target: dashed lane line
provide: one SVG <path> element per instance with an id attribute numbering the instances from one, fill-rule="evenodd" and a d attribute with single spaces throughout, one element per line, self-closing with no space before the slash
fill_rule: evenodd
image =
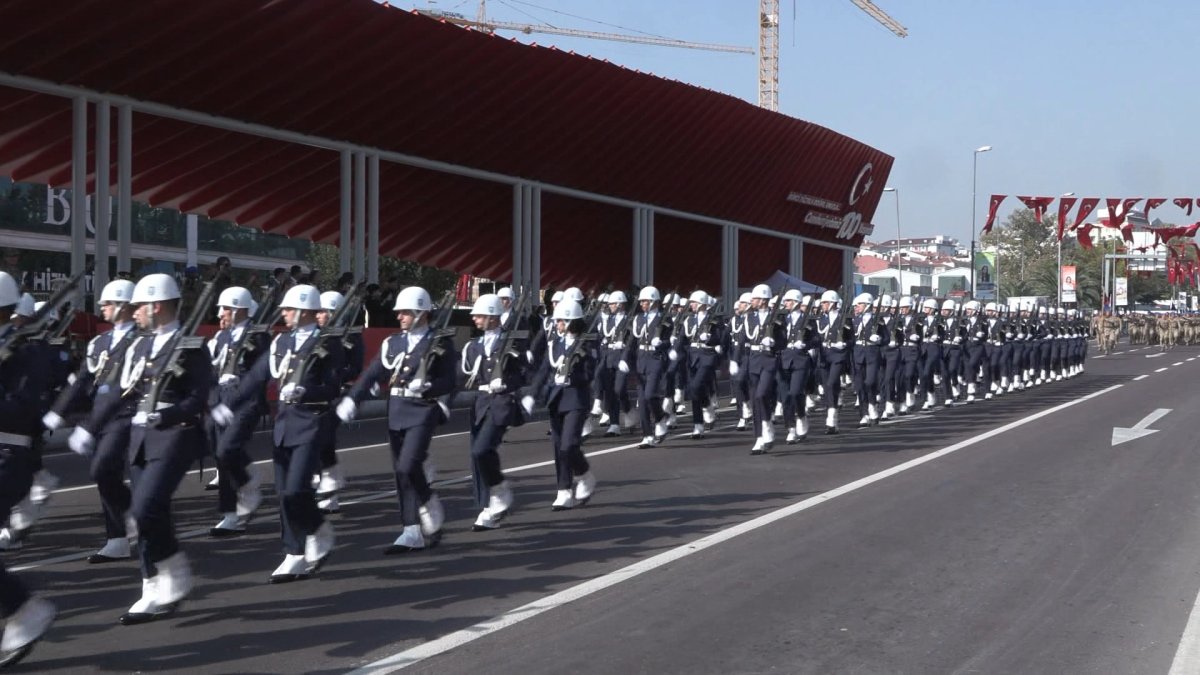
<path id="1" fill-rule="evenodd" d="M 1165 367 L 1154 370 L 1156 373 L 1163 372 L 1169 369 L 1167 368 L 1169 367 Z"/>
<path id="2" fill-rule="evenodd" d="M 1149 377 L 1149 375 L 1148 374 L 1144 374 L 1133 378 L 1133 381 L 1137 381 L 1145 379 Z"/>

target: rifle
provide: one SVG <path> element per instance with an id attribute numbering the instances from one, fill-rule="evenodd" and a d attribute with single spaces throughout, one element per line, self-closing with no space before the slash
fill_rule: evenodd
<path id="1" fill-rule="evenodd" d="M 489 381 L 502 378 L 509 359 L 515 357 L 515 344 L 518 339 L 528 338 L 528 330 L 520 330 L 520 322 L 529 308 L 532 292 L 522 290 L 519 295 L 509 314 L 508 320 L 501 328 L 501 339 L 496 351 L 499 355 L 493 364 Z M 477 369 L 466 382 L 466 389 L 472 389 L 478 376 Z"/>
<path id="2" fill-rule="evenodd" d="M 185 371 L 181 362 L 183 354 L 187 351 L 204 347 L 205 338 L 195 335 L 203 316 L 207 315 L 216 299 L 216 285 L 218 277 L 204 283 L 202 290 L 193 307 L 191 313 L 160 351 L 168 354 L 167 360 L 152 384 L 150 392 L 143 397 L 138 407 L 138 412 L 152 413 L 157 410 L 157 405 L 166 386 L 172 379 L 183 375 Z"/>
<path id="3" fill-rule="evenodd" d="M 575 364 L 581 356 L 581 349 L 585 342 L 597 341 L 596 327 L 601 315 L 598 302 L 593 302 L 588 314 L 584 315 L 585 331 L 577 337 L 566 354 L 558 370 L 559 374 L 567 375 L 572 371 Z"/>
<path id="4" fill-rule="evenodd" d="M 863 333 L 867 338 L 869 342 L 870 335 L 875 335 L 877 331 L 882 307 L 882 294 L 876 300 L 871 320 L 867 328 Z"/>
<path id="5" fill-rule="evenodd" d="M 659 311 L 651 324 L 648 324 L 644 335 L 651 340 L 656 337 L 660 337 L 661 326 L 666 314 L 666 308 L 660 303 Z M 677 293 L 677 289 L 673 289 L 666 297 L 672 296 Z"/>
<path id="6" fill-rule="evenodd" d="M 242 356 L 254 343 L 252 337 L 257 334 L 269 334 L 273 325 L 277 323 L 282 314 L 282 310 L 278 306 L 283 294 L 282 284 L 273 287 L 271 293 L 259 307 L 258 311 L 251 321 L 251 325 L 247 327 L 234 351 L 227 355 L 218 374 L 218 378 L 228 375 L 235 375 L 237 366 Z"/>
<path id="7" fill-rule="evenodd" d="M 753 343 L 755 345 L 760 345 L 763 338 L 768 336 L 764 334 L 769 327 L 775 325 L 779 319 L 784 293 L 782 287 L 773 304 L 769 309 L 767 320 L 759 327 L 759 331 Z"/>
<path id="8" fill-rule="evenodd" d="M 84 277 L 92 271 L 94 265 L 90 262 L 85 268 L 68 279 L 25 324 L 13 331 L 0 348 L 0 365 L 12 357 L 20 347 L 27 343 L 47 340 L 53 332 L 50 326 L 52 312 L 67 301 L 83 281 Z M 69 325 L 69 320 L 62 324 Z"/>
<path id="9" fill-rule="evenodd" d="M 47 331 L 46 339 L 47 343 L 55 345 L 61 345 L 65 343 L 64 335 L 70 327 L 78 310 L 69 303 L 64 303 L 64 307 L 60 312 L 60 316 L 55 325 Z"/>
<path id="10" fill-rule="evenodd" d="M 424 382 L 427 378 L 428 370 L 435 356 L 441 356 L 446 352 L 442 341 L 446 338 L 451 338 L 455 335 L 455 331 L 448 327 L 453 311 L 453 305 L 455 298 L 455 293 L 452 289 L 445 292 L 440 303 L 435 317 L 429 328 L 432 335 L 432 341 L 429 348 L 422 357 L 412 379 Z"/>

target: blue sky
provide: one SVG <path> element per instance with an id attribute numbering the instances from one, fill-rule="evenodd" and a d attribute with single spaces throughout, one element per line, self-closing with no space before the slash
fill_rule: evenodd
<path id="1" fill-rule="evenodd" d="M 1200 107 L 1199 49 L 1200 7 L 1185 0 L 875 0 L 877 4 L 909 29 L 908 38 L 898 38 L 846 0 L 781 0 L 780 63 L 780 112 L 831 128 L 876 147 L 897 158 L 888 184 L 899 188 L 903 236 L 951 235 L 967 242 L 971 235 L 973 149 L 987 144 L 995 149 L 978 157 L 976 223 L 981 226 L 991 193 L 1109 197 L 1200 197 L 1199 136 L 1195 123 Z M 671 38 L 757 47 L 757 0 L 488 0 L 487 13 L 494 19 L 600 31 L 623 31 L 566 14 Z M 522 40 L 584 53 L 756 102 L 757 98 L 757 57 L 553 36 L 505 34 Z M 477 0 L 391 0 L 395 6 L 440 9 L 475 16 Z M 874 219 L 884 237 L 896 230 L 894 197 L 886 194 Z M 1169 223 L 1195 222 L 1169 202 L 1151 214 Z M 1011 197 L 1000 210 L 1001 219 L 1020 204 Z"/>

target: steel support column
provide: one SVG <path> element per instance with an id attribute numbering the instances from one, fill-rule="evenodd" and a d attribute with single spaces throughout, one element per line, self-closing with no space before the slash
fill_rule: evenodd
<path id="1" fill-rule="evenodd" d="M 842 273 L 841 278 L 842 287 L 847 295 L 852 296 L 855 294 L 854 283 L 854 259 L 857 252 L 850 250 L 842 250 Z"/>
<path id="2" fill-rule="evenodd" d="M 95 203 L 95 270 L 93 280 L 93 292 L 97 298 L 109 279 L 111 208 L 110 179 L 110 140 L 111 108 L 109 102 L 101 101 L 97 105 L 96 144 L 94 153 L 96 190 Z"/>
<path id="3" fill-rule="evenodd" d="M 340 155 L 340 225 L 339 248 L 339 273 L 343 274 L 352 270 L 353 241 L 352 236 L 352 186 L 353 182 L 351 154 L 350 150 L 341 150 Z"/>
<path id="4" fill-rule="evenodd" d="M 368 160 L 367 201 L 367 281 L 374 284 L 379 282 L 380 263 L 379 206 L 380 163 L 378 155 L 372 154 Z"/>
<path id="5" fill-rule="evenodd" d="M 721 293 L 728 307 L 732 307 L 738 296 L 737 292 L 739 287 L 739 267 L 738 263 L 739 249 L 739 233 L 736 227 L 727 225 L 722 227 L 722 260 Z"/>
<path id="6" fill-rule="evenodd" d="M 73 99 L 72 133 L 72 169 L 71 226 L 71 264 L 70 271 L 73 276 L 83 271 L 86 264 L 86 230 L 88 218 L 87 207 L 86 179 L 88 171 L 87 160 L 87 130 L 88 100 L 82 96 L 78 96 Z M 85 285 L 81 284 L 78 291 L 72 301 L 74 306 L 82 308 L 85 295 Z"/>
<path id="7" fill-rule="evenodd" d="M 531 187 L 531 196 L 532 200 L 530 238 L 530 254 L 528 266 L 529 274 L 526 285 L 531 289 L 540 290 L 541 286 L 541 269 L 540 265 L 542 226 L 542 191 L 540 187 Z"/>
<path id="8" fill-rule="evenodd" d="M 804 249 L 804 242 L 796 237 L 789 240 L 789 274 L 797 278 L 803 279 Z"/>
<path id="9" fill-rule="evenodd" d="M 118 168 L 117 271 L 132 273 L 132 239 L 131 235 L 132 217 L 132 107 L 126 104 L 118 107 Z"/>
<path id="10" fill-rule="evenodd" d="M 354 206 L 353 210 L 354 230 L 354 273 L 355 279 L 365 279 L 366 237 L 366 153 L 359 152 L 354 154 L 354 176 L 353 180 L 354 192 Z"/>
<path id="11" fill-rule="evenodd" d="M 512 235 L 512 261 L 511 282 L 514 287 L 523 287 L 527 284 L 522 272 L 523 268 L 523 208 L 524 184 L 515 184 L 513 188 Z"/>

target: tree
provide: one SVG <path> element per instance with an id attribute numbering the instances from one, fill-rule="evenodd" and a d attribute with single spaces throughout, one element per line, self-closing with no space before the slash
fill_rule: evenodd
<path id="1" fill-rule="evenodd" d="M 983 246 L 992 246 L 998 249 L 999 288 L 1004 297 L 1015 296 L 1043 296 L 1055 298 L 1058 288 L 1058 259 L 1057 220 L 1054 215 L 1046 216 L 1040 224 L 1031 210 L 1023 209 L 1012 212 L 1007 219 L 981 238 Z M 1066 234 L 1062 241 L 1062 264 L 1076 266 L 1076 290 L 1078 306 L 1082 308 L 1099 308 L 1101 303 L 1103 248 L 1083 249 L 1074 237 Z"/>
<path id="2" fill-rule="evenodd" d="M 391 257 L 380 256 L 380 282 L 394 280 L 398 287 L 416 285 L 425 288 L 435 300 L 447 291 L 453 289 L 457 280 L 455 272 L 425 266 Z M 307 261 L 312 269 L 318 272 L 318 281 L 323 291 L 332 289 L 340 275 L 340 257 L 338 247 L 327 244 L 314 243 L 309 251 Z"/>

